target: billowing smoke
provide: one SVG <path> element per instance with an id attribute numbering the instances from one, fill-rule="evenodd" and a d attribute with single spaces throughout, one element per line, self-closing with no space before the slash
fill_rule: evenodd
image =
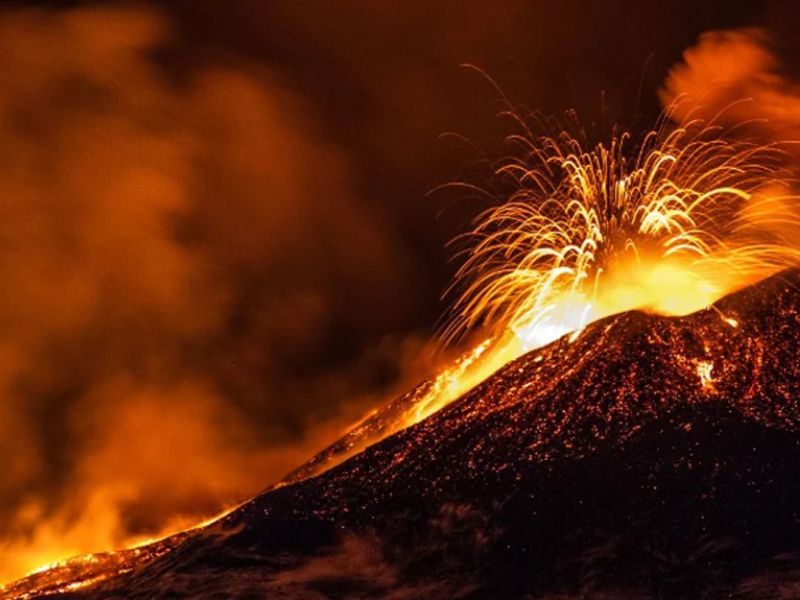
<path id="1" fill-rule="evenodd" d="M 800 139 L 800 85 L 781 74 L 781 63 L 770 46 L 770 37 L 765 31 L 757 29 L 710 32 L 702 35 L 698 43 L 684 52 L 683 62 L 672 68 L 659 95 L 665 107 L 673 106 L 673 116 L 681 122 L 698 117 L 709 119 L 715 118 L 724 125 L 744 124 L 744 128 L 790 142 Z"/>
<path id="2" fill-rule="evenodd" d="M 698 118 L 710 120 L 733 136 L 747 136 L 773 146 L 784 153 L 786 168 L 796 174 L 800 171 L 800 84 L 782 73 L 782 65 L 771 45 L 770 35 L 759 28 L 710 32 L 703 34 L 697 44 L 684 52 L 683 61 L 671 69 L 659 94 L 662 104 L 680 124 Z M 800 248 L 800 220 L 798 216 L 798 190 L 775 185 L 744 206 L 742 216 L 788 246 Z"/>
<path id="3" fill-rule="evenodd" d="M 160 56 L 170 37 L 169 22 L 153 10 L 96 8 L 65 11 L 14 11 L 0 15 L 0 353 L 0 582 L 63 555 L 108 548 L 212 513 L 259 490 L 341 433 L 342 428 L 376 401 L 378 391 L 396 374 L 373 375 L 415 353 L 412 342 L 387 344 L 368 355 L 326 369 L 318 363 L 333 344 L 347 349 L 352 336 L 386 322 L 385 313 L 401 309 L 404 260 L 385 227 L 358 203 L 344 156 L 322 138 L 308 108 L 270 73 L 242 63 L 176 69 Z"/>

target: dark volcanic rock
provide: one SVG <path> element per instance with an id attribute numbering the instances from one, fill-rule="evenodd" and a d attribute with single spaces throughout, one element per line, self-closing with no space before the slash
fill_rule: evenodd
<path id="1" fill-rule="evenodd" d="M 24 581 L 8 592 L 11 597 L 58 589 L 73 580 L 73 598 L 540 598 L 799 598 L 800 590 L 800 274 L 792 270 L 730 296 L 706 310 L 680 319 L 630 312 L 591 325 L 571 344 L 565 339 L 519 358 L 445 409 L 371 447 L 323 475 L 264 493 L 211 527 L 176 538 L 135 556 L 110 555 L 78 574 Z M 118 574 L 80 590 L 80 583 L 111 569 Z"/>

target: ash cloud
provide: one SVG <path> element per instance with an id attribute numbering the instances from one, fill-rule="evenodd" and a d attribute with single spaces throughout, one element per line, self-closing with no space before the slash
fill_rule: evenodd
<path id="1" fill-rule="evenodd" d="M 672 119 L 682 124 L 698 118 L 713 122 L 715 126 L 722 127 L 732 136 L 743 136 L 775 147 L 784 153 L 785 168 L 796 178 L 800 172 L 800 82 L 793 80 L 786 72 L 776 49 L 775 41 L 765 29 L 750 28 L 746 29 L 712 31 L 702 34 L 697 43 L 683 52 L 683 59 L 670 70 L 659 93 L 660 100 Z M 779 240 L 788 248 L 800 249 L 800 221 L 797 216 L 798 190 L 775 184 L 751 199 L 742 209 L 740 215 L 743 224 L 759 229 L 765 234 Z"/>

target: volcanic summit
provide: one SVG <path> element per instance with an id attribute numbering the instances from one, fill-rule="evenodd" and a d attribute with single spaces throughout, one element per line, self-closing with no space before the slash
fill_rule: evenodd
<path id="1" fill-rule="evenodd" d="M 633 310 L 597 321 L 572 340 L 566 337 L 522 356 L 434 415 L 387 438 L 321 475 L 273 487 L 213 524 L 136 550 L 87 557 L 30 577 L 5 590 L 4 598 L 34 598 L 49 595 L 66 598 L 506 598 L 789 598 L 800 594 L 800 271 L 791 269 L 730 295 L 703 310 L 684 317 L 663 317 Z"/>

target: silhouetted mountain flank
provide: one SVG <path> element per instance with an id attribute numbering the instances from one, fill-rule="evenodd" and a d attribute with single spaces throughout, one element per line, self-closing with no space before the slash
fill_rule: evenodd
<path id="1" fill-rule="evenodd" d="M 8 592 L 10 598 L 62 590 L 63 598 L 471 598 L 800 598 L 800 271 L 788 271 L 725 298 L 709 309 L 679 319 L 629 312 L 590 325 L 572 344 L 565 338 L 514 361 L 445 409 L 373 446 L 322 475 L 263 493 L 214 525 L 139 551 L 99 557 L 91 568 L 85 564 L 25 580 Z"/>

